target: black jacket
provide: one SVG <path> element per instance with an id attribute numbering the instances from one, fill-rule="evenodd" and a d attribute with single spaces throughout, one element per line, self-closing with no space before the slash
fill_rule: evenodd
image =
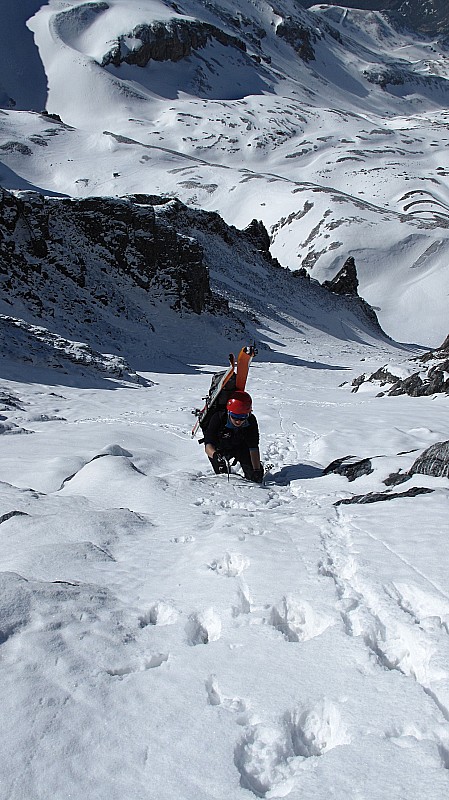
<path id="1" fill-rule="evenodd" d="M 259 432 L 257 420 L 255 416 L 251 414 L 246 422 L 241 426 L 237 427 L 228 422 L 227 416 L 216 412 L 212 416 L 204 435 L 204 445 L 210 444 L 222 452 L 231 454 L 239 452 L 243 449 L 254 450 L 258 448 L 259 444 Z"/>

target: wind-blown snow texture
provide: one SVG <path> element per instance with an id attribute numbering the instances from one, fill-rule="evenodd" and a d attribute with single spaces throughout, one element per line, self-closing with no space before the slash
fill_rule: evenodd
<path id="1" fill-rule="evenodd" d="M 139 230 L 155 232 L 154 217 L 191 243 L 201 275 L 206 268 L 217 303 L 198 313 L 140 285 L 111 261 L 116 216 L 102 226 L 105 263 L 80 231 L 69 201 L 41 201 L 27 191 L 2 195 L 6 211 L 1 226 L 0 385 L 0 787 L 7 800 L 253 800 L 257 797 L 297 800 L 446 800 L 449 790 L 449 687 L 448 478 L 414 472 L 424 450 L 449 439 L 448 395 L 378 397 L 379 387 L 360 377 L 375 374 L 382 365 L 401 381 L 418 368 L 424 384 L 436 362 L 447 382 L 444 348 L 432 355 L 415 345 L 397 345 L 382 334 L 358 298 L 338 296 L 275 265 L 251 234 L 226 227 L 220 218 L 169 200 L 146 217 Z M 447 335 L 446 69 L 443 44 L 404 36 L 381 15 L 317 6 L 304 12 L 291 3 L 226 4 L 139 2 L 8 2 L 2 5 L 2 49 L 10 54 L 2 74 L 4 110 L 0 112 L 0 183 L 9 188 L 75 196 L 149 194 L 178 195 L 190 205 L 218 210 L 241 230 L 255 217 L 270 228 L 273 255 L 293 270 L 306 262 L 313 277 L 332 278 L 350 254 L 356 261 L 362 296 L 379 306 L 380 321 L 390 334 L 438 348 Z M 192 408 L 200 404 L 215 371 L 252 336 L 260 346 L 247 379 L 261 431 L 261 457 L 270 467 L 263 486 L 213 474 L 201 446 L 191 439 Z M 151 60 L 145 68 L 116 62 L 135 51 L 137 25 L 154 57 L 166 48 L 151 25 L 181 19 L 185 48 L 206 41 L 177 62 Z M 26 10 L 45 72 L 37 68 L 33 43 L 21 27 L 20 49 L 7 48 Z M 29 111 L 31 97 L 42 98 L 48 80 L 48 109 L 64 121 Z M 85 285 L 62 276 L 75 261 L 84 269 Z M 129 199 L 97 205 L 132 215 Z M 129 316 L 122 319 L 107 287 L 112 285 Z M 40 223 L 52 230 L 45 264 Z M 349 477 L 326 469 L 333 461 L 350 467 Z M 17 81 L 19 63 L 34 80 Z"/>

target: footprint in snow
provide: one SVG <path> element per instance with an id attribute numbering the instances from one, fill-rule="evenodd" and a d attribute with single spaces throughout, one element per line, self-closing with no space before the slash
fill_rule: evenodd
<path id="1" fill-rule="evenodd" d="M 221 620 L 211 607 L 200 612 L 196 612 L 190 615 L 189 619 L 186 626 L 186 631 L 188 643 L 193 646 L 219 640 L 221 635 Z"/>
<path id="2" fill-rule="evenodd" d="M 137 673 L 159 667 L 169 660 L 169 653 L 156 653 L 148 657 L 143 659 L 136 664 L 126 665 L 108 669 L 107 672 L 110 676 L 115 677 L 122 678 L 128 675 Z"/>
<path id="3" fill-rule="evenodd" d="M 350 740 L 338 708 L 335 704 L 327 700 L 323 700 L 313 707 L 302 707 L 286 713 L 279 724 L 270 726 L 261 723 L 249 726 L 235 748 L 234 755 L 234 762 L 240 774 L 240 785 L 259 797 L 270 796 L 284 796 L 294 789 L 295 777 L 298 767 L 307 758 L 323 756 L 327 752 L 338 746 L 348 744 Z"/>
<path id="4" fill-rule="evenodd" d="M 250 564 L 249 559 L 239 553 L 232 553 L 226 552 L 223 557 L 216 559 L 208 565 L 210 569 L 214 571 L 218 574 L 227 577 L 238 577 Z"/>
<path id="5" fill-rule="evenodd" d="M 253 601 L 250 592 L 249 588 L 243 579 L 238 588 L 237 604 L 233 606 L 232 611 L 233 617 L 237 617 L 241 615 L 246 615 L 251 613 L 253 609 Z"/>
<path id="6" fill-rule="evenodd" d="M 331 617 L 322 613 L 318 614 L 307 601 L 295 598 L 290 595 L 283 597 L 281 601 L 276 605 L 272 606 L 269 619 L 270 624 L 276 629 L 282 633 L 288 642 L 295 642 L 306 641 L 319 635 L 325 631 L 334 621 Z"/>
<path id="7" fill-rule="evenodd" d="M 433 732 L 425 728 L 421 729 L 416 725 L 410 722 L 406 722 L 400 726 L 394 726 L 385 732 L 385 737 L 393 741 L 401 747 L 407 747 L 411 740 L 428 742 L 429 740 L 434 742 L 443 767 L 449 771 L 449 740 L 445 730 L 441 726 Z"/>
<path id="8" fill-rule="evenodd" d="M 220 691 L 217 679 L 215 675 L 211 675 L 205 684 L 209 704 L 213 706 L 220 706 L 228 711 L 244 716 L 239 717 L 237 720 L 238 724 L 242 724 L 244 725 L 248 723 L 248 719 L 245 713 L 247 710 L 247 704 L 242 698 L 236 697 L 229 697 Z"/>
<path id="9" fill-rule="evenodd" d="M 386 594 L 396 602 L 400 609 L 412 619 L 414 623 L 427 632 L 443 632 L 449 635 L 449 602 L 444 598 L 439 595 L 425 591 L 420 587 L 414 584 L 396 583 L 389 587 L 385 587 Z"/>
<path id="10" fill-rule="evenodd" d="M 177 621 L 179 614 L 177 610 L 172 604 L 159 600 L 144 614 L 139 618 L 139 622 L 141 629 L 150 625 L 162 626 L 174 624 Z"/>

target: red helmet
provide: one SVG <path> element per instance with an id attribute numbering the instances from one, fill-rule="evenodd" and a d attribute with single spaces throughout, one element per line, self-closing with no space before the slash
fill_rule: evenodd
<path id="1" fill-rule="evenodd" d="M 252 410 L 252 398 L 246 391 L 237 390 L 232 393 L 227 402 L 227 410 L 234 414 L 250 414 Z"/>

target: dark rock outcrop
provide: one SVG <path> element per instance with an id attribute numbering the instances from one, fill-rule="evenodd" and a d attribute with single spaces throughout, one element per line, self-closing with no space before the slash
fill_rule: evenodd
<path id="1" fill-rule="evenodd" d="M 404 492 L 374 492 L 342 499 L 333 504 L 336 506 L 354 504 L 366 504 L 378 502 L 411 497 L 415 497 L 419 495 L 432 493 L 435 490 L 425 487 L 414 487 Z"/>
<path id="2" fill-rule="evenodd" d="M 408 481 L 415 475 L 421 474 L 436 477 L 449 478 L 449 440 L 431 445 L 414 462 L 406 472 L 399 471 L 391 474 L 382 482 L 388 487 L 396 487 Z M 391 490 L 368 492 L 364 494 L 342 499 L 334 503 L 335 506 L 351 504 L 365 504 L 401 498 L 411 497 L 432 492 L 435 490 L 429 487 L 413 486 L 405 491 L 397 492 Z M 323 470 L 322 475 L 334 473 L 345 475 L 350 482 L 363 475 L 367 475 L 373 472 L 371 458 L 357 459 L 353 456 L 347 456 L 335 460 Z M 406 452 L 397 455 L 406 456 Z"/>
<path id="3" fill-rule="evenodd" d="M 392 473 L 382 482 L 387 486 L 394 486 L 399 485 L 409 480 L 410 476 L 408 473 L 403 473 L 400 471 L 396 473 Z"/>
<path id="4" fill-rule="evenodd" d="M 428 396 L 438 393 L 449 393 L 449 337 L 447 337 L 441 346 L 434 350 L 428 351 L 419 356 L 409 360 L 405 366 L 409 374 L 405 377 L 400 377 L 400 373 L 404 371 L 404 367 L 398 367 L 398 372 L 395 376 L 393 365 L 383 366 L 368 376 L 364 375 L 359 376 L 352 381 L 353 393 L 366 381 L 376 384 L 383 390 L 380 395 L 396 396 L 406 394 L 413 397 Z"/>
<path id="5" fill-rule="evenodd" d="M 358 296 L 358 288 L 359 284 L 355 262 L 354 258 L 350 255 L 345 262 L 342 267 L 332 280 L 323 282 L 322 286 L 337 294 L 354 296 Z"/>
<path id="6" fill-rule="evenodd" d="M 342 297 L 349 298 L 347 299 L 360 309 L 363 315 L 369 318 L 375 329 L 385 335 L 382 330 L 376 314 L 374 310 L 358 293 L 358 284 L 359 286 L 355 261 L 353 257 L 349 256 L 346 260 L 341 268 L 332 280 L 323 282 L 322 286 L 327 290 Z"/>
<path id="7" fill-rule="evenodd" d="M 425 450 L 416 460 L 409 471 L 409 475 L 420 474 L 428 475 L 436 477 L 449 477 L 449 440 L 442 442 L 436 443 Z"/>
<path id="8" fill-rule="evenodd" d="M 345 476 L 351 482 L 364 475 L 372 474 L 373 470 L 372 464 L 369 458 L 360 459 L 354 456 L 348 456 L 334 460 L 323 471 L 322 475 L 327 475 L 333 473 L 339 474 Z"/>
<path id="9" fill-rule="evenodd" d="M 126 314 L 124 296 L 119 286 L 124 281 L 146 293 L 148 300 L 165 299 L 176 310 L 183 309 L 199 313 L 214 302 L 200 244 L 190 237 L 180 234 L 172 226 L 159 221 L 154 205 L 135 205 L 126 198 L 53 199 L 32 192 L 15 195 L 5 190 L 0 190 L 0 273 L 4 298 L 10 292 L 43 317 L 52 315 L 52 309 L 64 296 L 67 285 L 71 283 L 78 295 L 81 313 L 95 314 L 94 305 L 109 307 L 113 313 Z"/>
<path id="10" fill-rule="evenodd" d="M 243 231 L 251 243 L 262 253 L 269 253 L 270 247 L 270 237 L 262 221 L 260 220 L 253 219 L 249 225 Z"/>
<path id="11" fill-rule="evenodd" d="M 151 61 L 171 61 L 176 62 L 191 55 L 193 51 L 199 50 L 205 47 L 209 41 L 214 40 L 226 46 L 232 46 L 246 53 L 246 45 L 240 38 L 230 35 L 214 25 L 196 20 L 174 18 L 166 22 L 155 22 L 151 24 L 142 24 L 137 26 L 131 31 L 119 37 L 108 52 L 103 57 L 101 65 L 106 67 L 109 63 L 118 66 L 124 62 L 144 67 Z M 130 39 L 138 42 L 131 49 L 127 43 Z"/>
<path id="12" fill-rule="evenodd" d="M 436 350 L 436 352 L 442 352 L 447 351 L 449 355 L 449 334 L 448 334 L 443 343 Z"/>
<path id="13" fill-rule="evenodd" d="M 286 17 L 276 28 L 276 35 L 290 44 L 303 61 L 308 62 L 315 60 L 315 53 L 313 47 L 313 42 L 318 37 L 307 27 L 290 17 Z"/>
<path id="14" fill-rule="evenodd" d="M 392 473 L 384 480 L 384 484 L 388 486 L 394 486 L 403 483 L 411 478 L 414 474 L 422 474 L 437 477 L 449 477 L 449 441 L 446 441 L 433 444 L 419 455 L 407 472 L 400 471 L 396 473 Z"/>
<path id="15" fill-rule="evenodd" d="M 433 35 L 438 33 L 447 34 L 449 27 L 449 11 L 447 0 L 345 0 L 345 3 L 333 3 L 337 5 L 343 5 L 348 8 L 386 12 L 390 20 L 411 28 L 421 33 Z M 306 8 L 315 5 L 315 0 L 298 0 Z"/>
<path id="16" fill-rule="evenodd" d="M 365 69 L 363 73 L 368 82 L 379 86 L 383 89 L 385 89 L 389 86 L 396 86 L 405 85 L 407 78 L 407 72 L 399 68 L 394 65 L 388 66 L 383 65 L 376 67 L 370 67 L 369 69 Z"/>
<path id="17" fill-rule="evenodd" d="M 368 82 L 379 86 L 384 90 L 388 90 L 389 87 L 402 86 L 408 87 L 410 91 L 418 85 L 422 86 L 424 90 L 447 92 L 447 80 L 439 76 L 422 74 L 411 67 L 404 67 L 403 65 L 392 63 L 388 65 L 378 65 L 364 70 L 363 74 Z"/>

